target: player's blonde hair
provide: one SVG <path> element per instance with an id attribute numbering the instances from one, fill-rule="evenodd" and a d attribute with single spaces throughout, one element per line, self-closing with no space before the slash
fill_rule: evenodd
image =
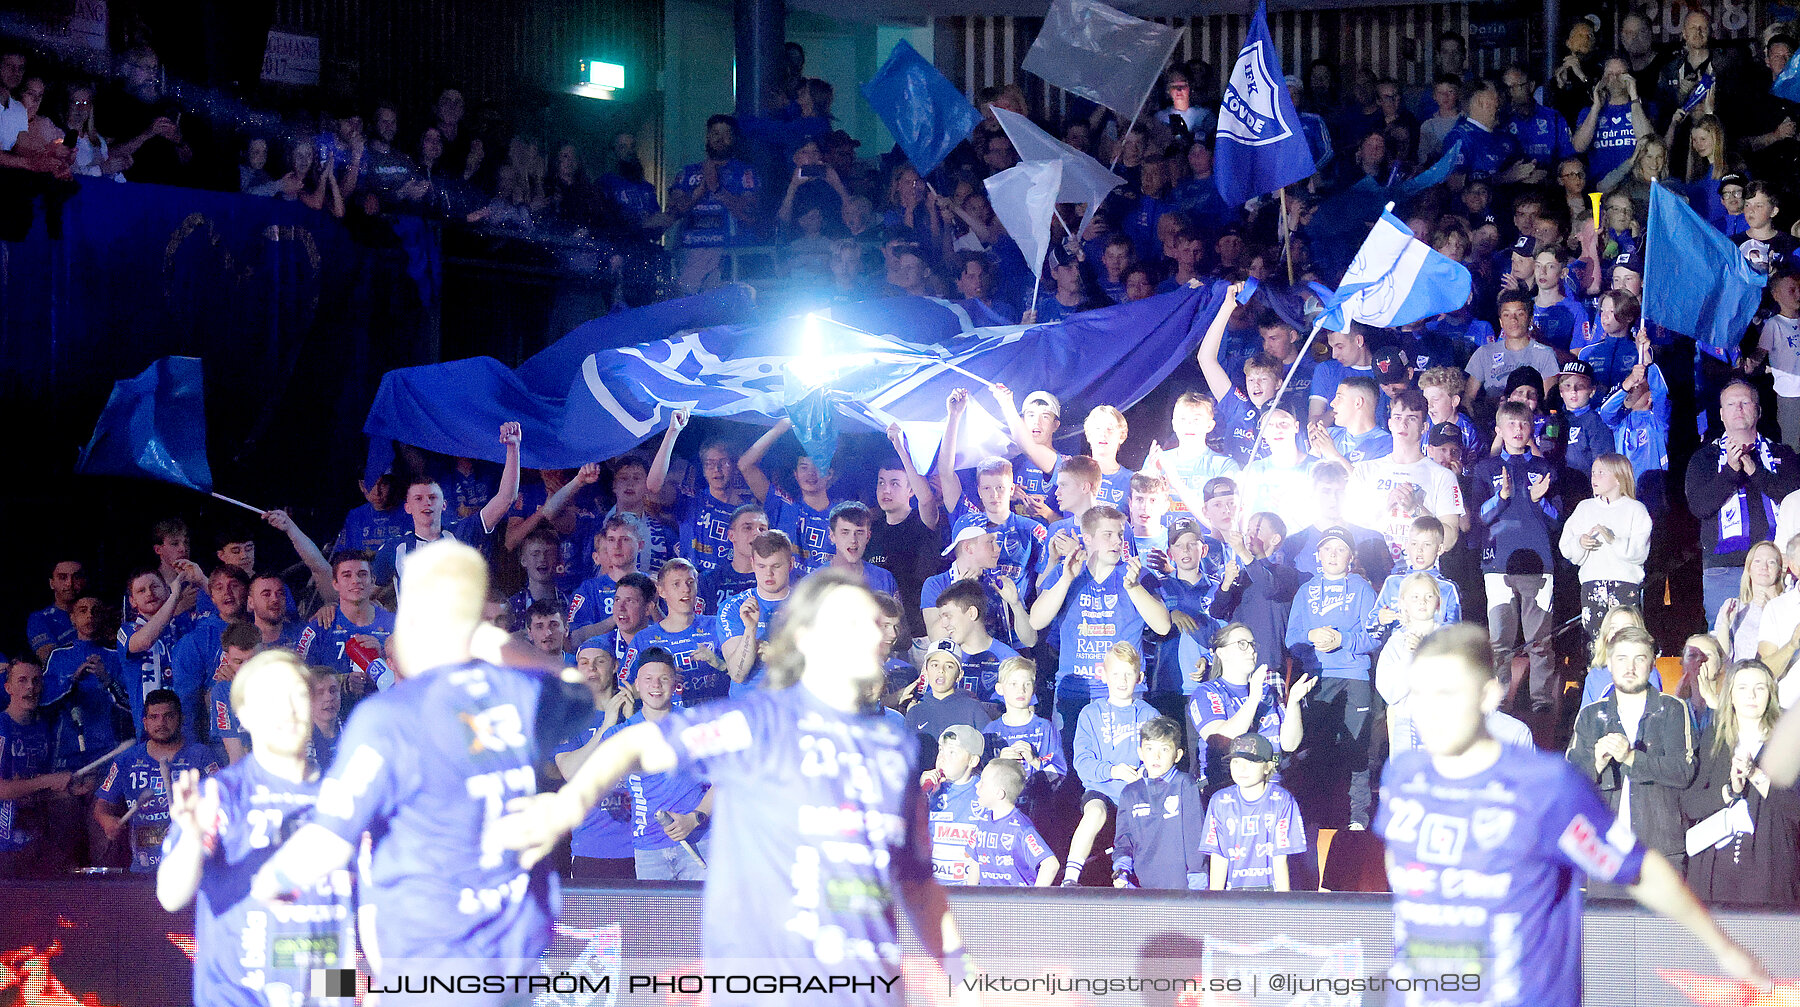
<path id="1" fill-rule="evenodd" d="M 231 681 L 229 693 L 229 701 L 233 711 L 240 714 L 248 701 L 251 690 L 261 688 L 263 681 L 277 674 L 285 672 L 293 675 L 303 682 L 310 693 L 315 681 L 315 674 L 293 652 L 283 649 L 272 649 L 257 654 L 245 661 Z"/>

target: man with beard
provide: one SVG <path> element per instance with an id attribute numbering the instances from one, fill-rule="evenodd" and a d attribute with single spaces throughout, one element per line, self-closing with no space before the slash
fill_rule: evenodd
<path id="1" fill-rule="evenodd" d="M 679 277 L 682 289 L 691 294 L 717 281 L 724 246 L 741 243 L 756 225 L 759 180 L 754 168 L 733 156 L 737 133 L 735 117 L 718 113 L 707 120 L 704 161 L 684 167 L 670 193 L 669 215 L 681 219 L 683 256 Z"/>

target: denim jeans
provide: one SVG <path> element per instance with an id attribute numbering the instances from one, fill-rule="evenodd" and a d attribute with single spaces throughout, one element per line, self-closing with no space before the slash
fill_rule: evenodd
<path id="1" fill-rule="evenodd" d="M 706 876 L 706 865 L 702 862 L 708 855 L 708 842 L 710 837 L 705 837 L 693 843 L 702 860 L 697 860 L 679 844 L 664 848 L 647 850 L 639 849 L 634 851 L 637 880 L 663 880 L 704 881 Z"/>

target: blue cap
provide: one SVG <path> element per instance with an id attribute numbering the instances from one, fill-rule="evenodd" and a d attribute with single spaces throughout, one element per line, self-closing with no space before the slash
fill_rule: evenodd
<path id="1" fill-rule="evenodd" d="M 599 649 L 613 652 L 608 638 L 612 634 L 599 634 L 586 639 L 577 647 L 577 652 L 593 649 Z"/>
<path id="2" fill-rule="evenodd" d="M 955 521 L 949 543 L 942 553 L 943 556 L 952 556 L 958 543 L 993 533 L 984 515 L 964 515 Z"/>

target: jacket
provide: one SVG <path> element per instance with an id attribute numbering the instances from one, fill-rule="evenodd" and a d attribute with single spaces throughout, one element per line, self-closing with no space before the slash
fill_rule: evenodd
<path id="1" fill-rule="evenodd" d="M 1113 856 L 1114 873 L 1135 873 L 1139 887 L 1147 889 L 1205 888 L 1206 856 L 1198 852 L 1204 827 L 1206 805 L 1197 781 L 1190 775 L 1175 768 L 1161 779 L 1142 779 L 1126 784 L 1120 796 Z"/>
<path id="2" fill-rule="evenodd" d="M 1579 772 L 1596 784 L 1609 809 L 1617 813 L 1627 778 L 1632 785 L 1629 826 L 1641 842 L 1680 863 L 1685 857 L 1686 824 L 1682 811 L 1683 793 L 1696 778 L 1698 766 L 1692 723 L 1685 701 L 1651 689 L 1633 748 L 1636 753 L 1629 768 L 1610 761 L 1604 770 L 1595 770 L 1594 747 L 1606 734 L 1623 733 L 1616 692 L 1583 708 L 1576 720 L 1574 736 L 1566 757 Z"/>
<path id="3" fill-rule="evenodd" d="M 1789 446 L 1759 436 L 1756 446 L 1757 456 L 1756 472 L 1747 475 L 1724 464 L 1724 453 L 1717 439 L 1702 446 L 1692 455 L 1684 478 L 1689 511 L 1702 522 L 1701 544 L 1704 568 L 1742 568 L 1750 544 L 1770 538 L 1774 530 L 1776 508 L 1786 495 L 1800 488 L 1800 460 Z M 1721 542 L 1722 516 L 1729 506 L 1739 516 L 1742 533 L 1733 541 Z"/>

